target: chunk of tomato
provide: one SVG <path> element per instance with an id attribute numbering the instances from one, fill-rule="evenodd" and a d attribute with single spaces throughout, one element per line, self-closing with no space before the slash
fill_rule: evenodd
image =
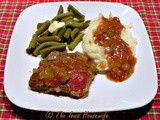
<path id="1" fill-rule="evenodd" d="M 71 90 L 71 91 L 75 91 L 76 92 L 80 90 L 81 91 L 85 88 L 88 78 L 88 74 L 85 72 L 71 72 L 69 75 L 70 78 L 69 83 Z"/>

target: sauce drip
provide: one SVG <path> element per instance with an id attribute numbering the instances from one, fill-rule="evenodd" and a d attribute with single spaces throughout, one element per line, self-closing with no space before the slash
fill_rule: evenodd
<path id="1" fill-rule="evenodd" d="M 126 42 L 121 39 L 121 32 L 124 27 L 121 23 L 119 19 L 117 17 L 109 18 L 109 19 L 102 17 L 101 23 L 100 24 L 94 33 L 95 40 L 94 42 L 99 45 L 105 48 L 105 54 L 107 54 L 107 58 L 106 58 L 108 62 L 109 71 L 106 72 L 106 76 L 111 80 L 117 82 L 121 82 L 127 79 L 132 75 L 134 71 L 134 67 L 136 63 L 136 59 L 132 53 L 132 52 L 129 46 Z"/>

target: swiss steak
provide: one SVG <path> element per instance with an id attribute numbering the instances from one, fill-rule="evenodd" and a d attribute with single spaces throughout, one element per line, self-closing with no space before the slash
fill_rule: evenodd
<path id="1" fill-rule="evenodd" d="M 87 96 L 88 96 L 89 90 L 90 85 L 95 76 L 97 72 L 96 68 L 96 64 L 85 55 L 81 53 L 78 52 L 72 53 L 61 52 L 53 51 L 44 59 L 40 61 L 39 66 L 37 69 L 33 69 L 33 72 L 30 78 L 29 83 L 31 90 L 35 91 L 49 94 L 66 95 L 77 98 L 83 98 Z"/>

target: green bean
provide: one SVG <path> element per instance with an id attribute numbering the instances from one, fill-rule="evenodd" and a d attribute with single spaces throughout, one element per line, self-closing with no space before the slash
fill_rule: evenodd
<path id="1" fill-rule="evenodd" d="M 54 36 L 58 34 L 58 31 L 54 31 L 52 34 L 52 36 Z"/>
<path id="2" fill-rule="evenodd" d="M 32 37 L 32 38 L 27 49 L 26 50 L 27 53 L 30 54 L 31 54 L 36 47 L 37 45 L 37 39 L 38 37 L 34 34 Z"/>
<path id="3" fill-rule="evenodd" d="M 71 19 L 73 19 L 73 16 L 69 16 L 64 18 L 60 21 L 62 22 L 66 22 L 65 23 Z"/>
<path id="4" fill-rule="evenodd" d="M 81 23 L 73 21 L 69 21 L 67 22 L 67 26 L 74 28 L 78 28 L 82 29 L 88 27 L 90 22 L 90 20 L 87 21 L 82 23 Z"/>
<path id="5" fill-rule="evenodd" d="M 73 16 L 73 13 L 71 12 L 66 12 L 68 13 L 63 13 L 56 16 L 56 17 L 58 20 L 66 17 Z"/>
<path id="6" fill-rule="evenodd" d="M 62 13 L 56 16 L 51 20 L 52 22 L 61 20 L 61 19 L 75 15 L 71 12 L 66 12 L 68 13 Z"/>
<path id="7" fill-rule="evenodd" d="M 82 39 L 82 38 L 84 35 L 84 33 L 79 33 L 76 37 L 68 46 L 69 50 L 73 51 L 74 49 Z"/>
<path id="8" fill-rule="evenodd" d="M 38 23 L 37 25 L 37 29 L 39 29 L 44 23 L 45 22 L 41 23 Z"/>
<path id="9" fill-rule="evenodd" d="M 32 54 L 33 56 L 37 56 L 40 54 L 43 58 L 47 56 L 52 50 L 57 50 L 61 51 L 62 50 L 66 50 L 66 46 L 68 46 L 68 49 L 72 51 L 81 40 L 84 35 L 81 31 L 87 27 L 89 26 L 90 21 L 84 21 L 86 17 L 75 8 L 71 5 L 68 5 L 66 14 L 65 12 L 64 14 L 64 10 L 62 5 L 60 5 L 56 16 L 51 20 L 48 20 L 44 22 L 40 23 L 37 24 L 37 30 L 34 35 L 33 35 L 28 47 L 26 50 L 26 51 L 28 54 Z M 55 21 L 60 22 L 64 22 L 65 24 L 66 25 L 52 33 L 50 33 L 50 31 L 48 29 L 52 22 L 54 22 Z M 66 44 L 61 44 L 64 43 Z"/>
<path id="10" fill-rule="evenodd" d="M 70 4 L 69 3 L 68 10 L 69 11 L 73 12 L 74 16 L 75 17 L 79 19 L 83 19 L 84 21 L 85 18 L 86 17 L 75 8 Z"/>
<path id="11" fill-rule="evenodd" d="M 87 28 L 89 26 L 90 22 L 90 20 L 86 20 L 88 21 L 83 22 L 83 27 L 81 28 Z"/>
<path id="12" fill-rule="evenodd" d="M 62 27 L 58 33 L 58 37 L 61 39 L 63 36 L 66 30 L 66 27 Z"/>
<path id="13" fill-rule="evenodd" d="M 48 19 L 36 32 L 35 34 L 38 36 L 42 33 L 48 28 L 51 23 Z"/>
<path id="14" fill-rule="evenodd" d="M 69 21 L 80 23 L 84 22 L 84 19 L 72 19 Z"/>
<path id="15" fill-rule="evenodd" d="M 51 21 L 51 22 L 55 22 L 53 21 L 57 20 L 57 15 L 62 14 L 63 12 L 63 6 L 61 4 L 58 10 L 57 14 Z"/>
<path id="16" fill-rule="evenodd" d="M 38 35 L 41 37 L 44 36 L 48 36 L 50 32 L 47 30 L 45 30 L 42 34 Z"/>
<path id="17" fill-rule="evenodd" d="M 41 50 L 40 51 L 41 56 L 44 58 L 45 58 L 51 51 L 56 50 L 62 51 L 60 50 L 64 51 L 66 49 L 66 45 L 62 44 L 61 45 L 53 46 L 51 46 L 47 48 L 45 48 Z"/>
<path id="18" fill-rule="evenodd" d="M 45 42 L 36 47 L 34 51 L 33 50 L 33 55 L 36 56 L 40 55 L 39 54 L 39 51 L 44 48 L 48 46 L 54 46 L 61 45 L 61 43 L 55 42 Z"/>
<path id="19" fill-rule="evenodd" d="M 57 15 L 64 13 L 63 12 L 63 6 L 61 4 L 60 7 L 59 7 Z"/>
<path id="20" fill-rule="evenodd" d="M 56 35 L 52 36 L 46 36 L 40 37 L 36 40 L 41 43 L 41 42 L 54 41 L 59 42 L 61 39 Z"/>
<path id="21" fill-rule="evenodd" d="M 76 20 L 79 22 L 84 22 L 86 20 L 83 18 L 81 19 Z"/>
<path id="22" fill-rule="evenodd" d="M 83 23 L 73 22 L 74 21 L 69 21 L 67 24 L 67 26 L 74 28 L 82 28 L 83 27 Z"/>
<path id="23" fill-rule="evenodd" d="M 71 28 L 67 28 L 67 29 L 64 34 L 64 38 L 68 39 L 70 37 L 72 29 Z"/>
<path id="24" fill-rule="evenodd" d="M 71 37 L 73 41 L 76 35 L 79 31 L 79 29 L 78 28 L 74 28 L 71 33 Z"/>

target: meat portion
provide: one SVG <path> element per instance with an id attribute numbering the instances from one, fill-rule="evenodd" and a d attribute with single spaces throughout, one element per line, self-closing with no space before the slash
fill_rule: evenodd
<path id="1" fill-rule="evenodd" d="M 81 53 L 77 52 L 73 53 L 69 53 L 53 51 L 46 58 L 46 59 L 40 61 L 39 66 L 37 69 L 33 69 L 33 73 L 30 78 L 29 83 L 31 90 L 44 93 L 51 94 L 64 95 L 62 94 L 68 95 L 72 97 L 79 98 L 83 98 L 87 96 L 89 91 L 89 87 L 96 74 L 97 70 L 96 69 L 96 64 L 85 55 Z"/>

